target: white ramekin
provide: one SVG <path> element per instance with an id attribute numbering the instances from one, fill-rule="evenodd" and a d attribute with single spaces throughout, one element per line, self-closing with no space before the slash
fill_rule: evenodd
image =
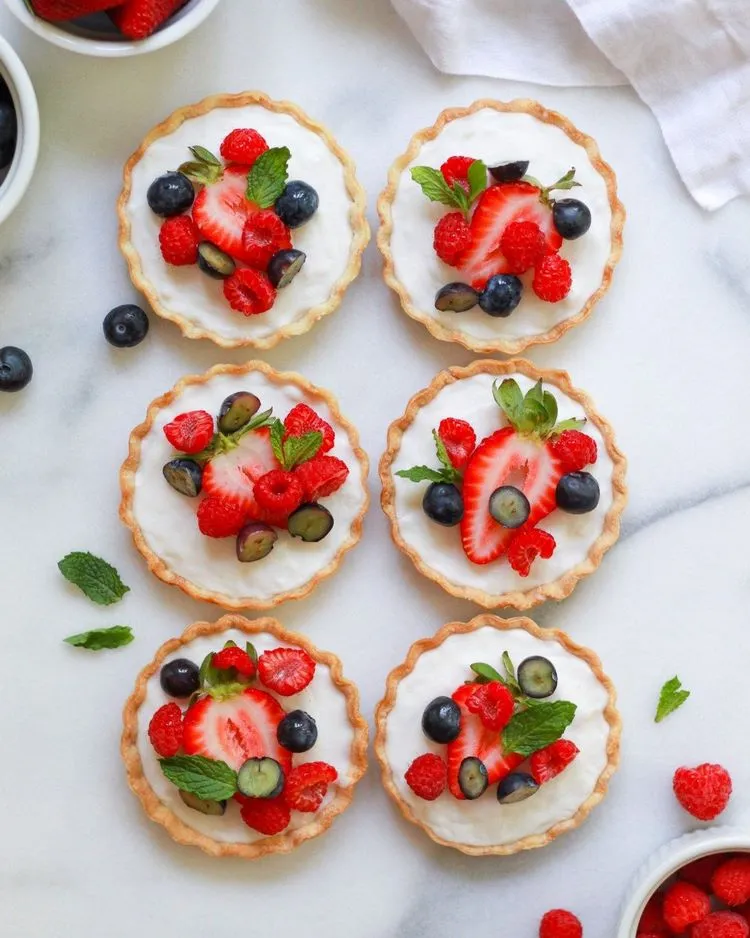
<path id="1" fill-rule="evenodd" d="M 7 6 L 20 21 L 39 36 L 60 47 L 80 54 L 102 57 L 126 57 L 154 51 L 176 42 L 197 28 L 208 17 L 220 0 L 190 0 L 170 18 L 167 24 L 145 40 L 133 41 L 118 36 L 115 30 L 109 31 L 87 29 L 72 23 L 51 23 L 35 15 L 29 8 L 25 0 L 5 0 Z"/>
<path id="2" fill-rule="evenodd" d="M 11 95 L 16 114 L 18 129 L 15 153 L 7 174 L 0 186 L 0 225 L 17 206 L 27 189 L 35 170 L 39 149 L 40 126 L 37 99 L 29 76 L 21 60 L 5 39 L 0 36 L 0 75 L 7 85 Z"/>
<path id="3" fill-rule="evenodd" d="M 646 904 L 651 895 L 671 876 L 688 863 L 705 856 L 727 852 L 750 852 L 750 831 L 744 831 L 736 828 L 719 826 L 696 831 L 669 842 L 648 859 L 636 874 L 630 886 L 623 907 L 616 938 L 636 938 L 637 926 Z"/>

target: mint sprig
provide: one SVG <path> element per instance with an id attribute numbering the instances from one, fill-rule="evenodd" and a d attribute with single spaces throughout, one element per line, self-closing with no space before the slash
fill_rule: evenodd
<path id="1" fill-rule="evenodd" d="M 289 148 L 285 146 L 268 149 L 257 158 L 248 175 L 248 182 L 246 194 L 247 199 L 261 208 L 267 208 L 274 204 L 284 190 L 288 177 L 288 163 L 291 156 Z"/>
<path id="2" fill-rule="evenodd" d="M 319 452 L 323 444 L 323 434 L 319 431 L 313 431 L 300 435 L 286 435 L 286 428 L 281 420 L 276 419 L 271 423 L 270 438 L 271 445 L 275 457 L 284 470 L 290 471 L 298 465 L 311 459 Z"/>
<path id="3" fill-rule="evenodd" d="M 522 177 L 523 181 L 527 182 L 536 187 L 540 190 L 540 201 L 550 208 L 555 203 L 549 194 L 556 190 L 569 190 L 573 188 L 582 186 L 579 182 L 575 180 L 575 168 L 573 167 L 559 179 L 554 183 L 546 187 L 537 179 L 531 175 L 527 174 Z"/>
<path id="4" fill-rule="evenodd" d="M 108 628 L 90 630 L 85 632 L 67 637 L 62 641 L 73 646 L 95 651 L 120 648 L 129 644 L 135 639 L 131 628 L 127 626 L 113 626 Z"/>
<path id="5" fill-rule="evenodd" d="M 511 752 L 527 757 L 559 740 L 573 721 L 578 707 L 569 701 L 558 700 L 550 702 L 536 702 L 533 707 L 522 710 L 514 715 L 502 733 L 502 745 L 505 752 Z"/>
<path id="6" fill-rule="evenodd" d="M 58 564 L 58 568 L 64 577 L 80 589 L 91 600 L 100 605 L 110 605 L 116 603 L 131 589 L 123 583 L 116 569 L 106 561 L 88 552 L 72 552 L 64 557 Z"/>
<path id="7" fill-rule="evenodd" d="M 402 470 L 396 471 L 395 475 L 416 483 L 427 481 L 432 482 L 460 485 L 462 478 L 462 473 L 453 466 L 444 443 L 437 431 L 433 429 L 433 437 L 435 444 L 437 458 L 440 464 L 440 468 L 436 469 L 421 465 Z"/>
<path id="8" fill-rule="evenodd" d="M 226 762 L 212 760 L 201 756 L 186 756 L 182 755 L 158 760 L 165 777 L 179 789 L 205 800 L 220 801 L 230 799 L 237 791 L 237 773 Z"/>
<path id="9" fill-rule="evenodd" d="M 684 689 L 679 678 L 676 676 L 669 680 L 662 686 L 655 716 L 655 722 L 659 723 L 669 715 L 681 707 L 690 696 L 690 691 Z"/>
<path id="10" fill-rule="evenodd" d="M 558 422 L 558 407 L 556 399 L 553 394 L 543 388 L 543 383 L 540 379 L 524 396 L 516 380 L 509 377 L 501 382 L 496 381 L 493 385 L 493 397 L 504 413 L 509 422 L 520 434 L 544 440 L 567 429 L 579 429 L 586 425 L 586 419 L 571 418 Z"/>
<path id="11" fill-rule="evenodd" d="M 468 217 L 471 206 L 478 197 L 487 187 L 487 168 L 483 161 L 475 160 L 471 165 L 467 173 L 467 180 L 469 184 L 469 192 L 458 181 L 449 186 L 440 170 L 425 166 L 412 167 L 411 172 L 411 177 L 421 188 L 424 195 L 432 201 L 436 201 L 458 210 Z"/>

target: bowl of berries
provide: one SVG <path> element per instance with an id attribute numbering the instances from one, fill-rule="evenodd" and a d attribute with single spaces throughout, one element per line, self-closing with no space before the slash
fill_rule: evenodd
<path id="1" fill-rule="evenodd" d="M 199 26 L 218 4 L 219 0 L 6 0 L 7 5 L 20 21 L 39 36 L 60 47 L 77 53 L 101 57 L 122 57 L 140 54 L 160 49 L 182 38 Z"/>
<path id="2" fill-rule="evenodd" d="M 0 36 L 0 224 L 4 221 L 16 207 L 27 189 L 35 168 L 39 149 L 39 114 L 36 96 L 29 76 L 22 62 L 6 40 Z"/>

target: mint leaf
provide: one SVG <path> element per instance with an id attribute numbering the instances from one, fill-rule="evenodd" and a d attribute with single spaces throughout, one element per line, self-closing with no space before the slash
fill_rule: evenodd
<path id="1" fill-rule="evenodd" d="M 683 690 L 681 680 L 676 676 L 664 683 L 661 690 L 654 722 L 659 723 L 669 715 L 683 705 L 690 695 L 690 691 Z"/>
<path id="2" fill-rule="evenodd" d="M 276 199 L 281 195 L 285 188 L 288 176 L 288 163 L 291 155 L 289 147 L 272 147 L 259 156 L 253 165 L 248 175 L 247 198 L 261 208 L 267 208 L 275 203 Z"/>
<path id="3" fill-rule="evenodd" d="M 432 433 L 435 443 L 437 457 L 443 468 L 442 472 L 446 480 L 453 483 L 460 482 L 462 478 L 462 474 L 453 466 L 444 443 L 437 431 L 433 429 Z"/>
<path id="4" fill-rule="evenodd" d="M 465 188 L 458 182 L 454 182 L 452 190 L 455 204 L 465 215 L 468 215 L 470 204 L 469 196 Z"/>
<path id="5" fill-rule="evenodd" d="M 110 605 L 116 603 L 129 591 L 129 587 L 123 583 L 116 569 L 104 560 L 87 552 L 71 552 L 58 563 L 59 570 L 66 579 L 81 589 L 84 594 L 95 603 L 102 605 Z"/>
<path id="6" fill-rule="evenodd" d="M 283 444 L 283 466 L 288 472 L 296 466 L 313 458 L 319 451 L 323 442 L 323 434 L 319 431 L 313 431 L 299 436 L 292 436 L 286 439 Z"/>
<path id="7" fill-rule="evenodd" d="M 248 655 L 257 666 L 258 654 L 256 649 L 254 645 L 249 640 L 246 644 L 246 651 Z"/>
<path id="8" fill-rule="evenodd" d="M 445 470 L 438 470 L 432 469 L 426 466 L 416 466 L 408 469 L 396 471 L 394 475 L 416 483 L 427 481 L 432 482 L 440 482 L 451 483 L 452 479 L 446 474 Z"/>
<path id="9" fill-rule="evenodd" d="M 503 666 L 509 679 L 515 682 L 517 680 L 515 668 L 508 652 L 504 650 L 502 657 Z"/>
<path id="10" fill-rule="evenodd" d="M 200 756 L 176 756 L 171 758 L 160 759 L 159 762 L 165 777 L 179 789 L 193 794 L 202 799 L 216 801 L 227 800 L 237 792 L 237 773 L 223 761 L 216 761 Z"/>
<path id="11" fill-rule="evenodd" d="M 282 465 L 284 464 L 283 442 L 283 438 L 285 434 L 285 427 L 281 420 L 277 418 L 270 423 L 270 439 L 272 450 L 277 461 Z"/>
<path id="12" fill-rule="evenodd" d="M 504 412 L 510 423 L 515 426 L 520 418 L 524 399 L 520 388 L 517 382 L 513 379 L 504 379 L 499 385 L 496 381 L 493 385 L 493 396 L 496 402 Z"/>
<path id="13" fill-rule="evenodd" d="M 67 637 L 63 641 L 73 646 L 95 651 L 106 649 L 115 649 L 129 644 L 135 639 L 131 628 L 127 626 L 114 626 L 108 628 L 92 630 Z"/>
<path id="14" fill-rule="evenodd" d="M 469 202 L 472 203 L 487 187 L 487 168 L 485 164 L 482 160 L 475 160 L 471 165 L 467 173 L 467 177 L 469 184 Z"/>
<path id="15" fill-rule="evenodd" d="M 555 701 L 535 705 L 516 714 L 502 732 L 502 743 L 505 753 L 512 752 L 527 757 L 560 739 L 569 725 L 573 722 L 577 708 L 575 704 L 567 701 Z"/>
<path id="16" fill-rule="evenodd" d="M 499 673 L 490 665 L 485 663 L 478 662 L 470 665 L 471 670 L 486 682 L 496 681 L 504 684 L 505 682 Z"/>
<path id="17" fill-rule="evenodd" d="M 197 161 L 221 168 L 222 164 L 220 161 L 212 152 L 201 146 L 198 145 L 189 147 L 190 151 L 196 159 Z"/>
<path id="18" fill-rule="evenodd" d="M 459 207 L 456 202 L 454 191 L 449 187 L 444 178 L 441 171 L 425 166 L 411 168 L 411 177 L 421 188 L 424 195 L 431 201 L 435 201 L 453 207 Z"/>

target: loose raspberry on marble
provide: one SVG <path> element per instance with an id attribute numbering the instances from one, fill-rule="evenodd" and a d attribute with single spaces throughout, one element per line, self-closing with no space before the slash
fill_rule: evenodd
<path id="1" fill-rule="evenodd" d="M 740 906 L 750 901 L 750 856 L 739 856 L 728 859 L 717 868 L 711 877 L 711 886 L 715 896 L 729 907 Z"/>
<path id="2" fill-rule="evenodd" d="M 242 268 L 237 270 L 224 281 L 223 292 L 231 308 L 247 316 L 256 315 L 267 311 L 273 306 L 276 296 L 276 291 L 264 272 L 248 268 Z"/>
<path id="3" fill-rule="evenodd" d="M 200 237 L 197 227 L 190 215 L 178 215 L 165 220 L 160 228 L 159 237 L 159 243 L 163 259 L 169 264 L 175 266 L 187 266 L 196 264 L 198 259 L 198 248 Z"/>
<path id="4" fill-rule="evenodd" d="M 419 798 L 429 801 L 435 801 L 447 787 L 447 767 L 445 761 L 438 755 L 434 753 L 426 753 L 418 757 L 411 763 L 404 776 L 409 787 Z"/>
<path id="5" fill-rule="evenodd" d="M 475 161 L 474 157 L 458 156 L 452 156 L 441 165 L 440 169 L 446 183 L 452 188 L 457 181 L 468 192 L 469 188 L 468 175 L 468 170 Z"/>
<path id="6" fill-rule="evenodd" d="M 533 221 L 516 221 L 508 225 L 503 232 L 500 241 L 500 248 L 510 267 L 509 273 L 522 274 L 534 267 L 540 262 L 547 252 L 546 238 L 540 227 Z"/>
<path id="7" fill-rule="evenodd" d="M 513 715 L 515 704 L 513 696 L 507 687 L 496 680 L 485 684 L 478 685 L 466 702 L 466 706 L 469 711 L 478 715 L 483 725 L 489 729 L 499 731 L 505 728 Z"/>
<path id="8" fill-rule="evenodd" d="M 283 794 L 274 799 L 256 798 L 246 798 L 242 800 L 241 815 L 243 822 L 253 829 L 267 836 L 272 836 L 280 833 L 286 829 L 291 819 L 291 810 Z"/>
<path id="9" fill-rule="evenodd" d="M 466 467 L 473 452 L 476 447 L 476 433 L 466 420 L 448 417 L 441 420 L 437 432 L 445 447 L 452 465 L 457 469 L 462 470 Z"/>
<path id="10" fill-rule="evenodd" d="M 535 268 L 532 283 L 533 292 L 542 300 L 553 303 L 558 302 L 565 298 L 570 291 L 572 283 L 572 274 L 570 264 L 557 254 L 546 254 Z"/>
<path id="11" fill-rule="evenodd" d="M 578 430 L 564 430 L 560 435 L 554 438 L 550 444 L 551 451 L 561 461 L 564 473 L 578 472 L 597 461 L 598 451 L 596 442 L 588 435 Z"/>
<path id="12" fill-rule="evenodd" d="M 694 768 L 680 767 L 675 771 L 673 779 L 673 788 L 676 798 L 684 809 L 697 819 L 705 821 L 712 820 L 722 813 L 728 804 L 732 791 L 732 782 L 729 773 L 721 765 L 705 763 Z"/>
<path id="13" fill-rule="evenodd" d="M 151 718 L 148 729 L 148 735 L 151 742 L 158 755 L 167 758 L 175 756 L 182 749 L 183 739 L 183 716 L 179 706 L 172 702 L 164 705 L 157 710 Z"/>
<path id="14" fill-rule="evenodd" d="M 229 646 L 214 654 L 211 662 L 213 667 L 219 670 L 234 668 L 242 675 L 250 678 L 254 676 L 256 672 L 256 666 L 253 660 L 245 650 L 235 646 Z"/>
<path id="15" fill-rule="evenodd" d="M 507 554 L 510 565 L 521 577 L 527 577 L 535 560 L 540 556 L 544 559 L 548 559 L 553 555 L 556 545 L 554 537 L 549 533 L 537 528 L 522 529 L 515 535 L 510 543 Z"/>
<path id="16" fill-rule="evenodd" d="M 239 502 L 230 496 L 208 495 L 203 500 L 197 509 L 197 519 L 200 532 L 206 536 L 216 538 L 230 537 L 237 535 L 246 522 L 247 509 Z"/>
<path id="17" fill-rule="evenodd" d="M 266 522 L 284 525 L 291 514 L 302 504 L 304 497 L 303 487 L 297 477 L 291 472 L 279 469 L 274 469 L 262 476 L 256 481 L 254 489 L 254 497 L 265 519 L 270 518 L 275 520 Z"/>
<path id="18" fill-rule="evenodd" d="M 703 921 L 693 926 L 690 933 L 690 938 L 747 938 L 750 933 L 750 927 L 744 917 L 731 911 L 716 911 L 707 916 Z"/>
<path id="19" fill-rule="evenodd" d="M 303 812 L 311 813 L 317 811 L 326 795 L 330 785 L 338 779 L 338 773 L 333 766 L 322 761 L 305 763 L 292 769 L 287 778 L 284 794 L 291 808 Z"/>
<path id="20" fill-rule="evenodd" d="M 316 413 L 311 407 L 304 403 L 299 403 L 289 412 L 284 420 L 285 433 L 290 436 L 299 436 L 316 431 L 321 433 L 323 438 L 319 453 L 325 453 L 333 448 L 335 441 L 335 433 L 333 427 Z"/>
<path id="21" fill-rule="evenodd" d="M 455 266 L 464 251 L 470 246 L 472 238 L 470 226 L 464 217 L 460 212 L 453 212 L 441 217 L 434 230 L 433 245 L 435 251 L 439 258 L 447 264 Z"/>
<path id="22" fill-rule="evenodd" d="M 228 162 L 241 164 L 250 168 L 261 154 L 269 149 L 265 139 L 257 130 L 248 128 L 238 128 L 229 133 L 221 144 L 220 151 L 222 157 Z"/>
<path id="23" fill-rule="evenodd" d="M 302 486 L 305 502 L 315 502 L 334 493 L 345 483 L 350 471 L 345 462 L 337 457 L 326 455 L 320 455 L 295 467 L 294 474 Z"/>
<path id="24" fill-rule="evenodd" d="M 710 898 L 706 892 L 691 884 L 678 881 L 668 888 L 664 896 L 663 913 L 665 922 L 674 934 L 680 935 L 690 926 L 703 920 L 711 911 Z"/>
<path id="25" fill-rule="evenodd" d="M 547 911 L 542 918 L 539 929 L 539 938 L 582 938 L 583 930 L 580 920 L 572 912 L 561 909 Z"/>

